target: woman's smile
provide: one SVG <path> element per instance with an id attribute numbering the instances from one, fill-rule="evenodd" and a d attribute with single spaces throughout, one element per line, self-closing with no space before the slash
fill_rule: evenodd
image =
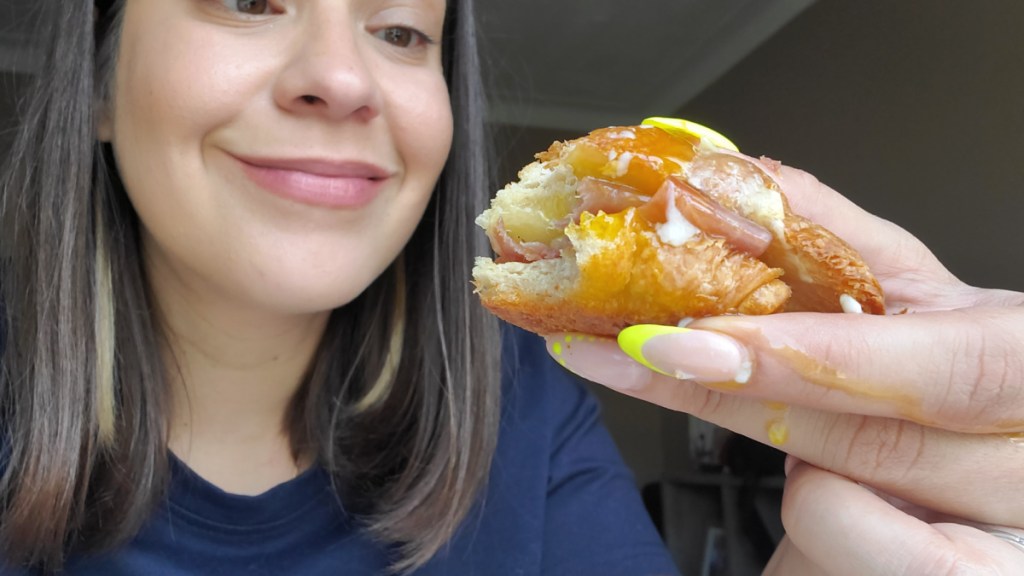
<path id="1" fill-rule="evenodd" d="M 283 198 L 304 204 L 332 209 L 354 209 L 362 207 L 373 201 L 387 182 L 391 181 L 396 175 L 396 171 L 386 169 L 375 164 L 353 160 L 288 157 L 256 157 L 232 155 L 242 167 L 246 175 L 261 188 Z"/>

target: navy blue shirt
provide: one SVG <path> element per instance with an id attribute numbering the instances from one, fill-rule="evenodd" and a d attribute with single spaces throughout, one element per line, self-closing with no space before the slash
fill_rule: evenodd
<path id="1" fill-rule="evenodd" d="M 600 420 L 598 406 L 588 391 L 548 358 L 541 339 L 517 330 L 506 332 L 503 344 L 506 364 L 501 432 L 487 490 L 478 507 L 447 546 L 416 574 L 420 576 L 451 575 L 484 575 L 633 576 L 678 574 L 642 505 L 631 473 L 624 465 Z M 384 574 L 388 560 L 387 550 L 361 532 L 332 493 L 327 473 L 316 467 L 258 496 L 237 496 L 218 489 L 172 457 L 172 478 L 167 498 L 136 538 L 114 552 L 99 556 L 71 558 L 66 573 L 77 576 L 292 575 L 300 576 Z M 27 574 L 0 570 L 3 576 Z"/>

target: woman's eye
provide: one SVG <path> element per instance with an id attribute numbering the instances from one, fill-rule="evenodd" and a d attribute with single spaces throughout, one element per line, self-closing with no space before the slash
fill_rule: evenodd
<path id="1" fill-rule="evenodd" d="M 418 45 L 432 42 L 427 36 L 420 32 L 411 28 L 396 26 L 392 26 L 381 30 L 376 33 L 377 36 L 388 43 L 401 48 L 405 48 L 414 47 Z"/>
<path id="2" fill-rule="evenodd" d="M 227 9 L 238 12 L 251 15 L 262 15 L 270 13 L 270 0 L 221 0 L 221 2 Z"/>

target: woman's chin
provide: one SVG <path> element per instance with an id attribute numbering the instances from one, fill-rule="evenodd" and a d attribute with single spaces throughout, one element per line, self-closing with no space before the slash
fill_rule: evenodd
<path id="1" fill-rule="evenodd" d="M 368 287 L 369 283 L 326 284 L 285 282 L 271 282 L 254 291 L 250 291 L 249 298 L 255 308 L 254 312 L 261 310 L 271 313 L 290 315 L 309 315 L 329 312 L 353 301 Z"/>

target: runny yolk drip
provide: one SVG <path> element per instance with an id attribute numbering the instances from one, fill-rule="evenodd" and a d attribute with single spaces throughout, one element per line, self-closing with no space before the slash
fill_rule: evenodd
<path id="1" fill-rule="evenodd" d="M 772 445 L 779 447 L 783 446 L 789 441 L 790 431 L 789 427 L 784 417 L 771 419 L 766 426 L 767 430 L 768 438 Z"/>
<path id="2" fill-rule="evenodd" d="M 576 142 L 574 148 L 567 158 L 578 178 L 592 177 L 604 179 L 634 187 L 642 194 L 650 196 L 657 192 L 668 176 L 681 174 L 684 166 L 694 158 L 701 139 L 694 136 L 672 135 L 659 128 L 647 126 L 634 127 L 612 127 L 595 130 L 587 137 Z"/>
<path id="3" fill-rule="evenodd" d="M 790 436 L 790 429 L 787 419 L 790 411 L 790 407 L 784 403 L 772 402 L 763 402 L 764 406 L 775 413 L 765 424 L 765 429 L 769 442 L 774 446 L 781 447 L 788 443 Z"/>

